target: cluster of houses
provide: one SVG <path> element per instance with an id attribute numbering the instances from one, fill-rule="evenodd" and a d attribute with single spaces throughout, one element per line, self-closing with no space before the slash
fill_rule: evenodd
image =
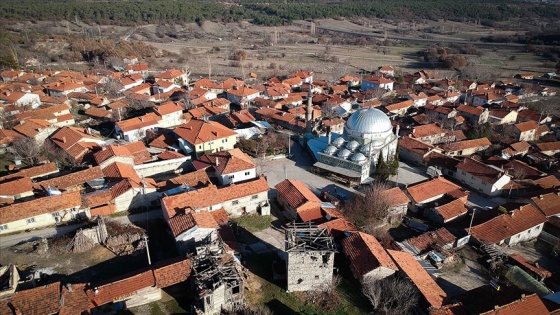
<path id="1" fill-rule="evenodd" d="M 48 142 L 74 166 L 70 170 L 60 167 L 59 163 L 38 157 L 39 165 L 12 169 L 0 178 L 0 236 L 126 211 L 157 209 L 168 226 L 181 256 L 117 278 L 94 284 L 68 284 L 54 283 L 27 290 L 18 290 L 17 270 L 12 265 L 1 270 L 0 279 L 7 279 L 7 289 L 0 291 L 0 309 L 7 314 L 69 314 L 148 303 L 162 297 L 160 289 L 192 278 L 197 297 L 197 313 L 214 314 L 243 305 L 243 279 L 237 266 L 242 255 L 229 221 L 243 215 L 270 215 L 272 207 L 266 174 L 259 174 L 254 159 L 236 147 L 239 138 L 258 137 L 273 126 L 308 135 L 304 139 L 330 139 L 344 131 L 349 116 L 363 108 L 375 108 L 388 117 L 398 140 L 399 159 L 428 169 L 431 179 L 406 187 L 395 187 L 383 192 L 391 207 L 386 221 L 396 223 L 407 218 L 407 225 L 419 232 L 417 236 L 400 241 L 379 242 L 375 237 L 363 232 L 332 203 L 322 201 L 302 182 L 286 179 L 273 187 L 282 216 L 295 223 L 286 229 L 285 268 L 288 291 L 316 290 L 332 280 L 335 253 L 342 253 L 359 283 L 391 277 L 406 277 L 419 290 L 422 308 L 432 314 L 461 314 L 467 306 L 462 300 L 449 297 L 432 276 L 440 266 L 453 260 L 456 249 L 470 242 L 489 252 L 539 237 L 553 246 L 560 241 L 560 197 L 556 155 L 560 150 L 560 141 L 556 141 L 556 120 L 550 113 L 533 111 L 524 105 L 523 98 L 554 95 L 556 91 L 537 85 L 522 85 L 510 80 L 483 82 L 442 78 L 427 70 L 397 77 L 392 66 L 383 66 L 373 75 L 361 77 L 346 75 L 337 82 L 316 81 L 312 72 L 300 71 L 258 82 L 253 75 L 249 82 L 234 78 L 217 81 L 206 78 L 191 80 L 189 71 L 171 69 L 158 73 L 131 55 L 122 71 L 85 74 L 72 71 L 35 71 L 9 70 L 1 72 L 0 100 L 3 113 L 0 150 L 9 154 L 20 139 L 33 139 L 38 146 Z M 523 309 L 544 310 L 551 314 L 560 307 L 542 304 L 548 288 L 505 301 L 485 314 L 500 314 L 503 309 L 521 310 L 507 314 L 524 314 Z M 553 274 L 521 256 L 511 256 L 515 274 L 530 274 L 542 286 Z M 472 208 L 466 201 L 473 191 L 489 197 L 506 200 L 496 209 Z M 479 126 L 502 127 L 503 136 L 500 144 L 488 136 L 468 137 Z M 102 136 L 95 123 L 112 127 Z"/>

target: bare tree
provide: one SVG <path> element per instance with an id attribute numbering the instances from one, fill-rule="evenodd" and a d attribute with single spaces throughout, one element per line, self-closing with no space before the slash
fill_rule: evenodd
<path id="1" fill-rule="evenodd" d="M 117 97 L 120 94 L 123 87 L 122 83 L 117 79 L 113 77 L 107 77 L 105 83 L 101 84 L 102 91 L 99 91 L 107 95 L 108 97 L 113 98 Z"/>
<path id="2" fill-rule="evenodd" d="M 353 197 L 350 202 L 344 205 L 344 213 L 359 226 L 368 231 L 374 230 L 377 225 L 385 222 L 390 208 L 390 201 L 388 197 L 384 192 L 389 189 L 388 185 L 382 181 L 377 181 L 369 187 L 362 191 L 362 194 L 356 193 Z"/>
<path id="3" fill-rule="evenodd" d="M 25 137 L 26 138 L 20 138 L 14 141 L 8 150 L 8 155 L 11 159 L 16 160 L 20 160 L 24 161 L 27 165 L 36 165 L 41 154 L 41 147 L 34 139 Z"/>
<path id="4" fill-rule="evenodd" d="M 46 140 L 41 148 L 41 154 L 47 159 L 52 162 L 56 164 L 59 169 L 66 167 L 70 167 L 77 166 L 74 159 L 65 151 L 60 148 L 53 143 L 49 140 Z"/>
<path id="5" fill-rule="evenodd" d="M 418 295 L 416 289 L 408 280 L 395 277 L 391 277 L 380 280 L 376 280 L 375 278 L 369 278 L 365 279 L 362 288 L 362 292 L 368 299 L 378 314 L 408 314 L 417 303 L 418 299 Z"/>

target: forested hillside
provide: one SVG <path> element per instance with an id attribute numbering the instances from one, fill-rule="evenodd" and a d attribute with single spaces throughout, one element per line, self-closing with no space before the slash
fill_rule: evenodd
<path id="1" fill-rule="evenodd" d="M 76 19 L 101 23 L 126 24 L 151 23 L 164 21 L 187 22 L 200 22 L 206 20 L 238 21 L 242 19 L 248 19 L 257 24 L 270 25 L 279 25 L 300 19 L 364 16 L 370 17 L 410 19 L 418 18 L 463 20 L 500 21 L 516 18 L 560 18 L 560 5 L 497 0 L 481 1 L 437 0 L 421 0 L 417 1 L 403 0 L 363 0 L 341 1 L 335 3 L 315 0 L 272 0 L 265 3 L 261 0 L 242 0 L 237 3 L 225 3 L 209 1 L 178 1 L 174 0 L 132 1 L 118 0 L 108 1 L 54 0 L 2 0 L 0 4 L 0 18 L 32 20 Z"/>

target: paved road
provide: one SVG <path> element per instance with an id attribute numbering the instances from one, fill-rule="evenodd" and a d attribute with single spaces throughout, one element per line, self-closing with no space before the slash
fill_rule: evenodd
<path id="1" fill-rule="evenodd" d="M 0 236 L 0 248 L 5 248 L 10 247 L 22 242 L 28 241 L 37 240 L 43 237 L 49 237 L 60 236 L 75 232 L 78 229 L 82 227 L 85 223 L 79 223 L 77 224 L 69 225 L 46 228 L 38 230 L 33 230 L 29 232 L 24 232 L 17 234 L 5 236 Z M 161 210 L 153 210 L 149 212 L 127 216 L 112 218 L 109 220 L 117 221 L 124 224 L 137 223 L 145 222 L 151 220 L 161 217 Z"/>

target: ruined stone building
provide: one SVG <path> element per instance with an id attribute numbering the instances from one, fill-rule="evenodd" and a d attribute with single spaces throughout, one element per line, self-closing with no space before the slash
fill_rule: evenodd
<path id="1" fill-rule="evenodd" d="M 334 242 L 326 228 L 319 228 L 310 224 L 294 224 L 286 230 L 286 250 L 287 292 L 297 291 L 320 290 L 332 282 L 333 274 L 334 257 L 336 250 Z"/>
<path id="2" fill-rule="evenodd" d="M 191 257 L 193 265 L 192 272 L 192 283 L 196 298 L 194 306 L 194 310 L 196 314 L 202 314 L 206 315 L 221 314 L 222 310 L 233 311 L 239 309 L 243 306 L 244 298 L 244 286 L 243 279 L 232 256 L 224 252 L 223 244 L 219 242 L 196 248 L 196 254 Z"/>

